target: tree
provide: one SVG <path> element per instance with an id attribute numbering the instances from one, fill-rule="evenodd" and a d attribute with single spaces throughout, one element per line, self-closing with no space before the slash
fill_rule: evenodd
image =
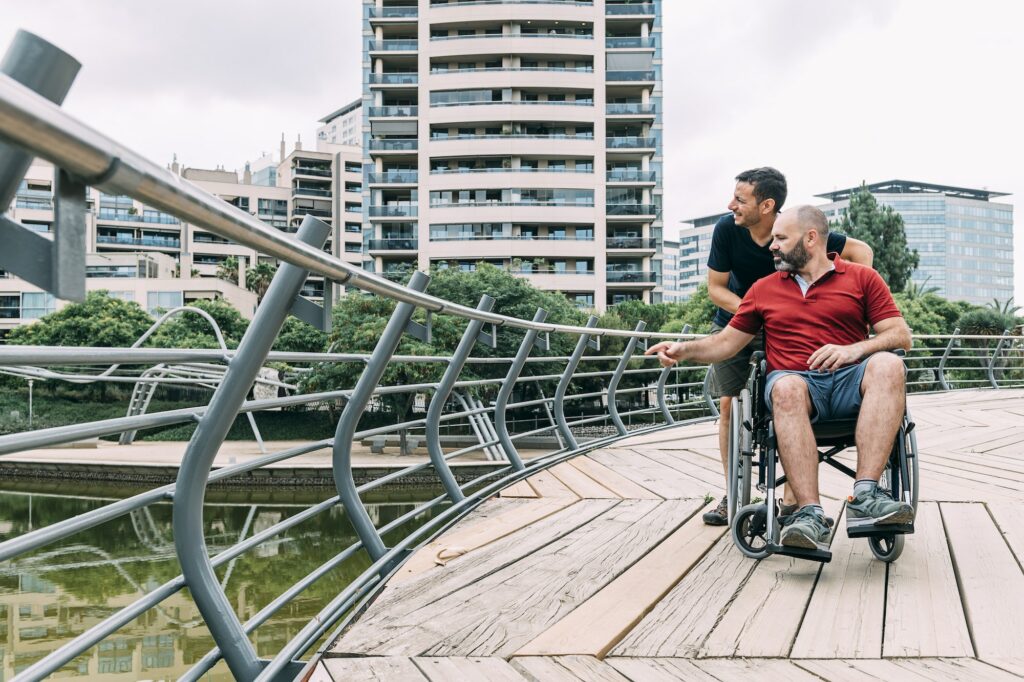
<path id="1" fill-rule="evenodd" d="M 185 310 L 166 321 L 147 341 L 147 346 L 169 348 L 219 348 L 219 344 L 209 322 L 199 315 Z M 228 347 L 233 348 L 237 347 L 248 326 L 248 322 L 235 308 L 225 301 L 216 300 L 200 300 L 189 303 L 189 306 L 201 309 L 209 314 L 217 323 Z"/>
<path id="2" fill-rule="evenodd" d="M 245 278 L 246 288 L 256 293 L 258 301 L 262 301 L 277 271 L 277 266 L 267 262 L 260 262 L 253 267 L 247 270 Z M 236 268 L 236 282 L 237 280 L 237 266 Z"/>
<path id="3" fill-rule="evenodd" d="M 881 206 L 863 183 L 861 188 L 851 196 L 850 205 L 842 220 L 831 224 L 836 229 L 851 237 L 865 241 L 874 251 L 873 267 L 888 284 L 891 291 L 896 292 L 903 291 L 919 263 L 919 256 L 916 250 L 908 250 L 902 216 L 887 206 Z"/>
<path id="4" fill-rule="evenodd" d="M 1021 306 L 1014 305 L 1014 298 L 1011 296 L 1006 302 L 1001 303 L 998 298 L 994 298 L 992 302 L 985 305 L 989 308 L 992 309 L 1001 314 L 1011 317 L 1015 316 L 1017 312 L 1021 310 Z"/>
<path id="5" fill-rule="evenodd" d="M 90 291 L 83 302 L 69 304 L 57 311 L 41 318 L 35 322 L 13 329 L 6 338 L 8 343 L 25 345 L 130 347 L 153 323 L 153 318 L 136 303 L 110 297 L 106 290 Z"/>
<path id="6" fill-rule="evenodd" d="M 690 325 L 692 333 L 710 333 L 711 323 L 718 307 L 711 301 L 706 282 L 701 282 L 694 294 L 682 304 L 679 316 L 663 324 L 659 330 L 665 332 L 680 332 L 685 325 Z"/>
<path id="7" fill-rule="evenodd" d="M 217 266 L 216 275 L 214 275 L 218 278 L 238 285 L 239 262 L 237 257 L 233 256 L 228 256 Z"/>
<path id="8" fill-rule="evenodd" d="M 328 335 L 315 327 L 290 315 L 286 320 L 273 346 L 273 351 L 322 353 L 326 350 Z"/>

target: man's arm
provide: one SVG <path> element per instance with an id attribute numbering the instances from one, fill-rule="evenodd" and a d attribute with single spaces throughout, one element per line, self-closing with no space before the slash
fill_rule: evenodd
<path id="1" fill-rule="evenodd" d="M 744 333 L 731 326 L 727 326 L 721 332 L 698 340 L 685 342 L 662 342 L 650 347 L 644 355 L 657 355 L 662 366 L 668 367 L 684 360 L 694 360 L 707 363 L 719 362 L 734 356 L 754 338 L 753 334 Z"/>
<path id="2" fill-rule="evenodd" d="M 721 272 L 708 268 L 708 289 L 709 297 L 713 303 L 730 313 L 735 313 L 740 305 L 741 298 L 733 292 L 728 289 L 729 276 L 729 272 Z"/>
<path id="3" fill-rule="evenodd" d="M 871 268 L 873 264 L 873 251 L 867 243 L 853 238 L 847 237 L 845 245 L 840 256 L 843 260 L 864 265 Z"/>
<path id="4" fill-rule="evenodd" d="M 821 347 L 809 357 L 809 369 L 832 371 L 854 363 L 875 352 L 899 349 L 910 350 L 912 342 L 911 333 L 903 317 L 897 316 L 875 322 L 876 335 L 861 342 L 845 346 L 830 344 Z"/>

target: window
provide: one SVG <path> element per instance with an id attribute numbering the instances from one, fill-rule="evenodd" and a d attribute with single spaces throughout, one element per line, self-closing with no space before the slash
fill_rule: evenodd
<path id="1" fill-rule="evenodd" d="M 567 272 L 566 267 L 566 261 L 562 260 L 557 260 L 552 262 L 552 268 L 554 273 L 559 274 L 563 274 Z"/>
<path id="2" fill-rule="evenodd" d="M 37 319 L 55 311 L 55 299 L 53 295 L 46 292 L 22 293 L 22 319 Z"/>
<path id="3" fill-rule="evenodd" d="M 575 263 L 575 270 L 577 274 L 587 274 L 590 270 L 588 261 L 584 260 L 576 260 Z"/>
<path id="4" fill-rule="evenodd" d="M 109 298 L 133 302 L 135 301 L 135 295 L 134 291 L 128 290 L 124 291 L 106 291 Z"/>
<path id="5" fill-rule="evenodd" d="M 345 233 L 361 233 L 362 230 L 361 223 L 345 222 Z"/>
<path id="6" fill-rule="evenodd" d="M 551 240 L 566 240 L 566 229 L 563 227 L 553 227 L 548 230 Z"/>
<path id="7" fill-rule="evenodd" d="M 581 240 L 592 241 L 594 238 L 594 233 L 593 228 L 585 227 L 577 227 L 575 231 L 576 237 L 577 240 Z"/>
<path id="8" fill-rule="evenodd" d="M 360 243 L 345 242 L 345 253 L 362 253 L 362 247 Z"/>
<path id="9" fill-rule="evenodd" d="M 345 161 L 345 172 L 362 172 L 361 164 L 358 162 Z"/>
<path id="10" fill-rule="evenodd" d="M 21 298 L 16 294 L 4 294 L 0 296 L 0 319 L 16 319 L 21 317 Z"/>
<path id="11" fill-rule="evenodd" d="M 170 291 L 168 292 L 148 292 L 147 297 L 147 310 L 150 314 L 155 316 L 159 310 L 169 310 L 183 305 L 183 294 L 179 291 Z"/>

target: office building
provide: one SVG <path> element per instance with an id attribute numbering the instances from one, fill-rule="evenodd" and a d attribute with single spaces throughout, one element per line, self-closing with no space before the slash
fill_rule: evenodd
<path id="1" fill-rule="evenodd" d="M 539 288 L 562 292 L 580 307 L 599 309 L 626 300 L 661 301 L 662 110 L 660 0 L 642 3 L 595 0 L 540 0 L 528 3 L 486 3 L 456 0 L 364 0 L 363 51 L 363 128 L 367 186 L 364 192 L 367 268 L 400 279 L 413 268 L 452 267 L 471 269 L 484 260 L 523 276 Z"/>
<path id="2" fill-rule="evenodd" d="M 663 274 L 662 285 L 664 302 L 678 302 L 685 300 L 679 288 L 678 272 L 680 251 L 680 242 L 676 240 L 664 239 L 662 253 L 663 259 Z"/>
<path id="3" fill-rule="evenodd" d="M 683 221 L 680 233 L 680 245 L 678 267 L 678 289 L 680 298 L 685 301 L 696 291 L 700 284 L 707 281 L 707 264 L 715 224 L 727 213 L 715 214 Z"/>
<path id="4" fill-rule="evenodd" d="M 992 201 L 1007 194 L 983 189 L 975 189 L 901 180 L 894 180 L 866 185 L 880 205 L 890 207 L 903 217 L 908 248 L 918 251 L 920 262 L 911 279 L 918 284 L 937 288 L 939 294 L 949 299 L 984 304 L 997 299 L 1004 302 L 1013 296 L 1013 208 L 1011 204 Z M 859 186 L 815 195 L 830 202 L 820 207 L 832 221 L 839 221 L 848 209 L 851 196 Z"/>
<path id="5" fill-rule="evenodd" d="M 353 146 L 361 146 L 363 125 L 362 116 L 363 99 L 359 98 L 338 110 L 326 116 L 318 121 L 322 124 L 317 130 L 317 144 L 323 143 Z"/>

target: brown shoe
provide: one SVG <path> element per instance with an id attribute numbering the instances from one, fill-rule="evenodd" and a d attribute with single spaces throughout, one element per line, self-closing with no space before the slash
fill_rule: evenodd
<path id="1" fill-rule="evenodd" d="M 703 514 L 702 517 L 704 524 L 712 526 L 723 526 L 728 525 L 728 501 L 727 496 L 723 496 L 720 502 L 716 508 Z"/>

